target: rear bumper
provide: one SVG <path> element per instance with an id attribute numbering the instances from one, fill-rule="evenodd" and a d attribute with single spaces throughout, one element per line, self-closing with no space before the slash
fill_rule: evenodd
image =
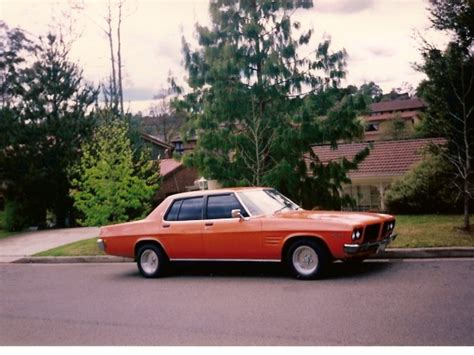
<path id="1" fill-rule="evenodd" d="M 390 236 L 384 239 L 379 241 L 366 243 L 362 244 L 344 244 L 344 253 L 351 255 L 359 253 L 372 252 L 372 251 L 377 252 L 383 251 L 387 245 L 391 243 L 391 242 L 397 238 L 397 234 L 391 234 Z"/>
<path id="2" fill-rule="evenodd" d="M 105 252 L 105 241 L 102 239 L 98 239 L 97 242 L 97 246 L 99 249 L 100 250 L 104 252 Z"/>

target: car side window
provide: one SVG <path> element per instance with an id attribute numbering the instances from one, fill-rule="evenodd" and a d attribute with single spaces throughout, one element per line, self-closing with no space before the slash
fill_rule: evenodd
<path id="1" fill-rule="evenodd" d="M 202 218 L 202 213 L 203 197 L 184 199 L 182 202 L 181 207 L 179 211 L 177 221 L 199 220 L 203 219 Z"/>
<path id="2" fill-rule="evenodd" d="M 231 218 L 231 211 L 235 209 L 240 209 L 243 216 L 248 217 L 247 213 L 233 194 L 228 194 L 226 195 L 212 195 L 208 196 L 207 204 L 206 217 L 208 219 L 218 219 Z"/>
<path id="3" fill-rule="evenodd" d="M 168 221 L 176 221 L 178 216 L 179 211 L 181 207 L 183 200 L 181 199 L 179 200 L 175 200 L 165 216 L 165 220 Z"/>

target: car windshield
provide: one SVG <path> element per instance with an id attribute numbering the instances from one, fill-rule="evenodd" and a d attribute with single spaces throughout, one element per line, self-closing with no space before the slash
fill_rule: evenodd
<path id="1" fill-rule="evenodd" d="M 300 207 L 274 189 L 265 189 L 263 190 L 240 191 L 238 194 L 242 201 L 247 207 L 252 215 L 266 215 L 276 213 L 285 210 L 298 210 Z"/>

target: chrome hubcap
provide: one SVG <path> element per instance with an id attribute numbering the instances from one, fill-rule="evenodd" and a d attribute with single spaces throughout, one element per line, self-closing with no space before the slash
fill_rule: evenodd
<path id="1" fill-rule="evenodd" d="M 140 261 L 141 266 L 143 270 L 146 274 L 151 274 L 155 273 L 158 268 L 159 264 L 159 261 L 158 256 L 155 251 L 151 250 L 152 249 L 147 249 L 141 254 Z"/>
<path id="2" fill-rule="evenodd" d="M 313 273 L 317 269 L 319 261 L 318 255 L 316 253 L 311 247 L 307 246 L 301 246 L 297 248 L 293 253 L 292 260 L 294 268 L 302 275 L 309 275 Z"/>

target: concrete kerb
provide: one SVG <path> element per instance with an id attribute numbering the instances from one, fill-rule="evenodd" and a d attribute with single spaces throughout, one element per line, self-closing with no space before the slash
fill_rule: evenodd
<path id="1" fill-rule="evenodd" d="M 30 256 L 26 256 L 17 260 L 13 261 L 13 263 L 23 263 L 21 264 L 30 263 L 53 264 L 78 263 L 113 263 L 128 262 L 132 262 L 135 260 L 128 258 L 112 256 L 68 256 L 56 257 Z"/>
<path id="2" fill-rule="evenodd" d="M 474 247 L 449 247 L 445 248 L 389 248 L 382 253 L 373 256 L 368 259 L 410 259 L 414 258 L 418 259 L 435 258 L 459 258 L 474 257 Z M 73 263 L 106 263 L 129 262 L 133 262 L 133 259 L 113 256 L 85 256 L 63 257 L 43 257 L 27 256 L 14 261 L 12 263 L 37 263 L 50 264 Z"/>

